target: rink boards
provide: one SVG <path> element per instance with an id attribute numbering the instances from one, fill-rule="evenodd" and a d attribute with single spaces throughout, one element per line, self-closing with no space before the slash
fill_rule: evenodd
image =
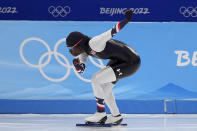
<path id="1" fill-rule="evenodd" d="M 96 104 L 95 100 L 17 100 L 5 99 L 1 99 L 0 102 L 0 113 L 3 114 L 24 114 L 28 113 L 39 114 L 90 114 L 95 112 Z M 193 114 L 197 113 L 197 100 L 117 100 L 117 103 L 120 109 L 120 112 L 126 114 L 141 114 L 145 113 L 150 114 L 182 114 Z M 107 112 L 109 112 L 109 109 L 107 109 Z"/>

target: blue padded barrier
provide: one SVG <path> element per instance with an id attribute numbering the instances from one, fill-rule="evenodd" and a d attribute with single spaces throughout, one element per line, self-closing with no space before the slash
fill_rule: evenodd
<path id="1" fill-rule="evenodd" d="M 39 114 L 90 114 L 95 112 L 96 110 L 96 105 L 95 100 L 17 100 L 5 99 L 1 99 L 0 102 L 0 113 L 3 114 L 24 114 L 28 113 Z M 117 105 L 119 106 L 120 110 L 121 113 L 130 114 L 160 114 L 169 113 L 192 114 L 197 113 L 197 101 L 193 100 L 141 100 L 117 100 Z M 109 109 L 107 109 L 108 114 L 109 113 Z"/>

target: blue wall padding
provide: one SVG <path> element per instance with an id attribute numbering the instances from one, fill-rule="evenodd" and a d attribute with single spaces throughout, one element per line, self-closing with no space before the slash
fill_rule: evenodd
<path id="1" fill-rule="evenodd" d="M 117 102 L 118 106 L 120 107 L 120 111 L 124 113 L 135 114 L 136 113 L 146 113 L 150 114 L 155 113 L 157 114 L 164 113 L 163 108 L 163 100 L 120 100 L 118 101 Z"/>
<path id="2" fill-rule="evenodd" d="M 164 110 L 166 114 L 174 114 L 177 113 L 177 108 L 176 108 L 176 100 L 164 100 Z M 165 109 L 165 108 L 167 108 Z M 165 106 L 166 106 L 166 107 Z"/>
<path id="3" fill-rule="evenodd" d="M 1 99 L 0 102 L 0 113 L 3 114 L 24 114 L 28 113 L 39 114 L 90 114 L 95 112 L 96 110 L 96 104 L 95 100 L 19 100 Z M 121 113 L 130 114 L 156 114 L 171 113 L 188 114 L 197 113 L 197 101 L 193 100 L 177 100 L 167 101 L 166 104 L 166 113 L 165 110 L 164 105 L 165 100 L 117 100 L 117 104 L 119 108 Z M 109 114 L 109 110 L 107 107 L 106 110 Z"/>
<path id="4" fill-rule="evenodd" d="M 181 114 L 196 114 L 197 112 L 197 100 L 176 100 L 176 113 Z"/>

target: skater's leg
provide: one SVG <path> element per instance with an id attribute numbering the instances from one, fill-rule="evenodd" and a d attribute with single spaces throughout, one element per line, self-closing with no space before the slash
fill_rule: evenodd
<path id="1" fill-rule="evenodd" d="M 101 84 L 106 83 L 108 83 L 116 80 L 116 77 L 114 73 L 112 68 L 110 67 L 106 67 L 104 68 L 98 72 L 94 74 L 94 76 L 92 78 L 91 83 L 92 81 L 92 86 L 95 98 L 96 97 L 102 99 L 104 99 L 103 93 L 104 95 L 103 88 L 102 89 Z"/>
<path id="2" fill-rule="evenodd" d="M 112 90 L 112 89 L 114 85 L 114 84 L 111 83 L 115 81 L 116 81 L 116 77 L 114 72 L 112 68 L 109 66 L 108 66 L 104 68 L 100 71 L 95 74 L 92 79 L 92 85 L 95 97 L 97 98 L 97 101 L 104 99 L 105 99 L 105 101 L 109 108 L 112 114 L 115 116 L 120 114 L 117 106 L 116 103 Z M 98 103 L 97 105 L 99 105 Z"/>
<path id="3" fill-rule="evenodd" d="M 104 99 L 112 114 L 112 117 L 109 117 L 109 120 L 107 120 L 107 123 L 113 123 L 118 121 L 122 119 L 122 116 L 121 116 L 118 108 L 116 104 L 115 98 L 113 94 L 112 89 L 114 86 L 115 85 L 111 83 L 115 81 L 116 81 L 116 76 L 113 70 L 110 66 L 107 66 L 107 67 L 98 72 L 93 76 L 92 83 L 93 90 L 96 97 L 102 99 Z M 98 108 L 98 103 L 97 105 L 97 110 Z M 96 99 L 98 100 L 100 99 Z M 113 118 L 114 117 L 116 118 Z"/>
<path id="4" fill-rule="evenodd" d="M 109 121 L 109 123 L 112 123 L 117 121 L 123 118 L 121 116 L 118 108 L 116 104 L 115 98 L 113 94 L 112 89 L 114 85 L 112 82 L 116 81 L 116 76 L 113 70 L 110 66 L 107 66 L 100 71 L 95 74 L 92 79 L 92 85 L 93 91 L 97 101 L 97 113 L 91 117 L 87 118 L 86 121 L 90 121 L 99 122 L 101 118 L 100 116 L 105 116 L 103 115 L 99 115 L 99 112 L 102 113 L 105 111 L 104 103 L 104 99 L 111 112 L 113 117 L 117 117 L 116 118 Z"/>
<path id="5" fill-rule="evenodd" d="M 116 116 L 120 114 L 119 110 L 117 106 L 116 102 L 112 89 L 114 86 L 114 84 L 110 83 L 106 83 L 102 85 L 103 89 L 105 93 L 104 96 L 105 94 L 105 102 L 109 108 L 111 113 L 112 113 L 113 116 Z"/>
<path id="6" fill-rule="evenodd" d="M 95 82 L 94 83 L 92 82 L 93 91 L 96 99 L 97 105 L 97 112 L 91 116 L 86 118 L 86 120 L 85 118 L 86 123 L 104 123 L 107 118 L 105 110 L 104 99 L 103 93 L 104 95 L 103 88 L 100 86 L 101 85 Z"/>
<path id="7" fill-rule="evenodd" d="M 106 83 L 110 81 L 115 81 L 116 79 L 114 72 L 113 74 L 113 69 L 110 67 L 106 67 L 104 68 L 100 71 L 94 74 L 94 75 L 92 79 L 92 85 L 93 91 L 97 101 L 97 112 L 92 116 L 85 119 L 87 123 L 88 122 L 99 122 L 105 118 L 106 116 L 104 102 L 105 97 L 105 93 L 102 86 L 100 86 L 104 83 Z"/>
<path id="8" fill-rule="evenodd" d="M 93 78 L 92 79 L 92 85 L 93 91 L 97 101 L 97 110 L 98 112 L 102 111 L 103 108 L 104 110 L 104 105 L 105 93 L 102 86 L 104 82 L 105 83 L 108 83 L 110 81 L 115 81 L 116 79 L 115 75 L 112 68 L 108 66 L 108 67 L 103 68 L 102 70 L 94 74 Z"/>
<path id="9" fill-rule="evenodd" d="M 107 116 L 105 110 L 104 99 L 98 98 L 96 96 L 97 108 L 97 112 L 91 116 L 86 118 L 86 120 L 85 118 L 86 123 L 99 123 L 104 124 L 107 118 Z"/>
<path id="10" fill-rule="evenodd" d="M 97 112 L 105 112 L 105 110 L 104 99 L 101 99 L 96 97 L 97 108 Z"/>
<path id="11" fill-rule="evenodd" d="M 110 66 L 108 66 L 104 68 L 98 72 L 94 74 L 93 78 L 92 79 L 92 83 L 97 83 L 102 84 L 116 81 L 116 76 L 113 70 Z"/>
<path id="12" fill-rule="evenodd" d="M 114 95 L 112 89 L 114 86 L 114 84 L 110 83 L 105 83 L 107 84 L 103 84 L 103 86 L 102 86 L 105 93 L 105 102 L 109 108 L 110 109 L 111 115 L 107 116 L 107 121 L 106 119 L 105 124 L 109 124 L 114 123 L 120 124 L 123 118 L 122 117 L 117 106 Z"/>

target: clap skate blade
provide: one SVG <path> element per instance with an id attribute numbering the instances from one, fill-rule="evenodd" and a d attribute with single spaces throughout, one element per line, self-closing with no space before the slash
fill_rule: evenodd
<path id="1" fill-rule="evenodd" d="M 120 126 L 127 126 L 127 124 L 126 123 L 122 124 L 121 123 L 123 119 L 121 119 L 114 123 L 110 124 L 105 124 L 105 122 L 107 118 L 103 117 L 106 119 L 100 119 L 102 120 L 98 123 L 92 122 L 87 122 L 84 124 L 76 124 L 76 126 L 87 127 L 110 127 L 119 125 Z"/>
<path id="2" fill-rule="evenodd" d="M 111 124 L 115 125 L 120 125 L 123 119 L 123 118 L 114 123 Z"/>

